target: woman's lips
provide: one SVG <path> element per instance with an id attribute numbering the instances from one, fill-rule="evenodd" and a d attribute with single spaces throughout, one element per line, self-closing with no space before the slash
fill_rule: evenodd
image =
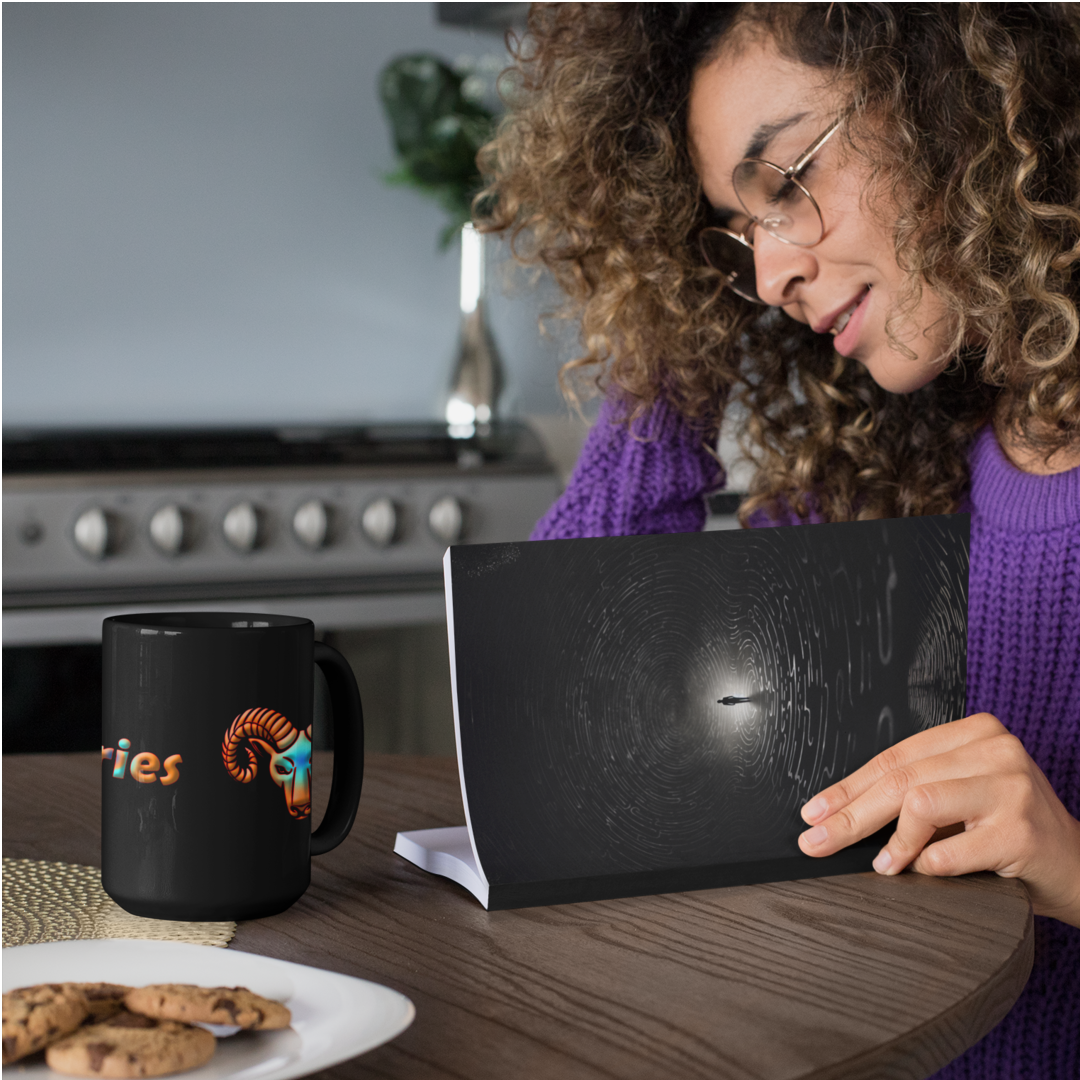
<path id="1" fill-rule="evenodd" d="M 833 345 L 837 352 L 846 357 L 850 356 L 856 347 L 864 318 L 868 307 L 868 302 L 873 290 L 867 287 L 860 300 L 841 332 L 836 335 Z"/>

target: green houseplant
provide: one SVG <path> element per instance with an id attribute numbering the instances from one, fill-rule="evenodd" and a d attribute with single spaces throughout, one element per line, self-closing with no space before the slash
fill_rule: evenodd
<path id="1" fill-rule="evenodd" d="M 391 130 L 399 166 L 385 178 L 393 184 L 411 187 L 436 201 L 451 218 L 440 237 L 440 247 L 447 248 L 461 227 L 471 221 L 471 202 L 482 186 L 482 178 L 476 164 L 477 151 L 493 136 L 496 116 L 470 91 L 468 73 L 460 73 L 430 53 L 397 57 L 385 66 L 380 77 L 380 96 Z"/>

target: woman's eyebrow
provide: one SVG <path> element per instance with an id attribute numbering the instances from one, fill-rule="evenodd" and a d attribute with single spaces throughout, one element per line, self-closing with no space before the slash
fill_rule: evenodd
<path id="1" fill-rule="evenodd" d="M 744 151 L 743 158 L 755 158 L 760 157 L 776 135 L 801 122 L 809 114 L 804 111 L 781 120 L 760 125 L 753 134 L 750 142 Z"/>

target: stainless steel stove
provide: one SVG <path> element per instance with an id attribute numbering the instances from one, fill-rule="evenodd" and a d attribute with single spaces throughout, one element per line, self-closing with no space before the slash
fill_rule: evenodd
<path id="1" fill-rule="evenodd" d="M 536 436 L 523 423 L 494 423 L 465 438 L 451 438 L 445 426 L 420 423 L 348 428 L 214 431 L 7 432 L 3 452 L 3 625 L 5 646 L 100 641 L 101 619 L 116 611 L 199 608 L 268 610 L 311 617 L 321 629 L 339 630 L 437 620 L 443 617 L 441 559 L 448 544 L 522 540 L 559 492 L 558 480 Z"/>

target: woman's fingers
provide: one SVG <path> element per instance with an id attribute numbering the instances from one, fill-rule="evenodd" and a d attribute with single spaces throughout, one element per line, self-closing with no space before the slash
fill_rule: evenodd
<path id="1" fill-rule="evenodd" d="M 908 865 L 911 870 L 930 876 L 956 876 L 985 870 L 996 853 L 994 840 L 985 829 L 973 829 L 930 844 Z M 900 872 L 896 869 L 886 869 L 878 871 L 889 875 Z M 1005 876 L 1018 876 L 1005 871 L 998 871 Z M 876 859 L 874 869 L 878 869 Z"/>
<path id="2" fill-rule="evenodd" d="M 800 835 L 799 842 L 803 852 L 816 856 L 829 855 L 876 832 L 898 817 L 915 793 L 930 785 L 965 777 L 985 777 L 1004 772 L 1026 772 L 1027 755 L 1019 741 L 1002 729 L 1001 734 L 964 743 L 934 757 L 912 760 L 883 772 L 877 781 L 848 803 L 844 803 Z M 946 816 L 952 812 L 940 809 L 932 815 L 937 818 L 922 841 L 923 846 L 928 843 L 936 829 L 964 821 L 964 816 Z M 892 760 L 905 761 L 912 755 L 902 755 Z"/>
<path id="3" fill-rule="evenodd" d="M 806 803 L 801 812 L 806 823 L 813 826 L 835 814 L 897 771 L 929 758 L 945 754 L 978 741 L 1000 735 L 1006 731 L 1003 725 L 990 714 L 980 713 L 921 732 L 889 748 L 840 782 L 825 789 Z M 880 823 L 885 824 L 891 817 Z"/>
<path id="4" fill-rule="evenodd" d="M 999 869 L 989 863 L 1001 860 L 1000 838 L 982 826 L 994 813 L 1007 793 L 1008 782 L 995 777 L 971 777 L 934 783 L 913 789 L 905 800 L 893 835 L 874 860 L 874 868 L 880 873 L 893 876 L 909 866 L 921 872 L 938 876 L 948 876 L 989 869 Z M 950 839 L 933 840 L 941 826 L 964 821 L 968 827 Z"/>

